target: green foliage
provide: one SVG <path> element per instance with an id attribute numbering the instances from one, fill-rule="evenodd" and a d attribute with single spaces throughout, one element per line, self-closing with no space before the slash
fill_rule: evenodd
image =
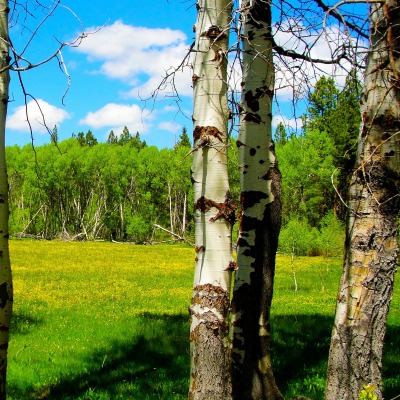
<path id="1" fill-rule="evenodd" d="M 177 149 L 180 147 L 184 147 L 188 149 L 192 148 L 191 147 L 191 143 L 189 137 L 187 133 L 187 129 L 188 128 L 184 127 L 182 128 L 182 132 L 180 136 L 178 141 L 175 146 L 175 149 Z"/>
<path id="2" fill-rule="evenodd" d="M 327 121 L 332 122 L 332 115 L 337 105 L 339 94 L 339 90 L 336 88 L 333 77 L 322 76 L 318 81 L 313 92 L 309 94 L 309 98 L 308 114 L 304 118 L 304 124 L 305 130 L 316 130 L 323 131 L 331 128 L 327 125 Z"/>
<path id="3" fill-rule="evenodd" d="M 275 135 L 277 156 L 282 176 L 282 200 L 283 226 L 280 239 L 280 250 L 289 253 L 308 255 L 316 254 L 333 255 L 341 254 L 343 246 L 343 225 L 336 220 L 344 221 L 346 209 L 343 205 L 342 200 L 347 201 L 347 189 L 349 176 L 355 160 L 356 145 L 360 123 L 360 110 L 359 105 L 360 85 L 356 78 L 355 73 L 351 72 L 347 78 L 345 87 L 341 90 L 337 89 L 332 78 L 323 77 L 317 82 L 314 92 L 309 95 L 309 103 L 307 114 L 303 117 L 304 125 L 304 133 L 301 137 L 293 135 L 288 138 L 283 124 L 278 125 Z M 335 189 L 339 191 L 341 199 Z"/>
<path id="4" fill-rule="evenodd" d="M 132 136 L 129 142 L 129 144 L 130 146 L 139 150 L 140 150 L 146 147 L 147 146 L 146 141 L 143 141 L 141 140 L 139 132 L 136 132 L 135 136 Z"/>
<path id="5" fill-rule="evenodd" d="M 316 131 L 312 131 L 303 136 L 297 137 L 293 137 L 284 144 L 277 144 L 275 148 L 279 163 L 279 167 L 282 174 L 282 185 L 283 219 L 284 223 L 294 217 L 308 220 L 310 225 L 316 226 L 319 220 L 326 214 L 328 210 L 333 208 L 333 203 L 334 191 L 331 181 L 331 176 L 334 170 L 332 153 L 334 146 L 332 140 L 325 132 Z"/>
<path id="6" fill-rule="evenodd" d="M 120 134 L 119 138 L 116 137 L 113 131 L 111 131 L 107 141 L 108 144 L 118 144 L 122 146 L 124 145 L 128 145 L 140 151 L 142 149 L 146 147 L 147 146 L 146 142 L 141 140 L 139 132 L 138 132 L 133 136 L 130 134 L 129 129 L 125 126 L 123 129 L 122 133 Z"/>
<path id="7" fill-rule="evenodd" d="M 51 137 L 51 142 L 56 145 L 58 144 L 58 139 L 59 141 L 58 135 L 58 131 L 57 126 L 54 126 L 54 127 L 50 135 Z"/>
<path id="8" fill-rule="evenodd" d="M 85 134 L 83 132 L 79 132 L 77 135 L 73 134 L 72 136 L 75 140 L 76 139 L 80 146 L 86 146 L 91 147 L 98 144 L 98 142 L 93 133 L 91 130 L 87 130 L 89 131 Z"/>
<path id="9" fill-rule="evenodd" d="M 130 236 L 135 243 L 141 243 L 145 242 L 148 237 L 149 233 L 152 229 L 151 223 L 145 220 L 144 216 L 143 216 L 137 214 L 127 217 L 126 233 Z"/>
<path id="10" fill-rule="evenodd" d="M 323 217 L 319 224 L 319 233 L 317 239 L 317 246 L 319 250 L 320 254 L 327 256 L 340 256 L 343 254 L 345 234 L 345 228 L 344 224 L 335 217 L 333 211 L 329 211 L 325 217 Z"/>
<path id="11" fill-rule="evenodd" d="M 275 143 L 279 143 L 279 144 L 283 145 L 286 143 L 287 139 L 287 135 L 285 127 L 283 123 L 281 122 L 280 122 L 277 127 L 274 135 L 274 139 Z"/>
<path id="12" fill-rule="evenodd" d="M 127 145 L 110 145 L 102 142 L 96 145 L 90 131 L 86 135 L 80 134 L 73 138 L 60 142 L 57 147 L 53 145 L 37 146 L 34 153 L 30 145 L 23 148 L 16 146 L 6 149 L 10 183 L 10 232 L 14 234 L 21 233 L 47 238 L 78 236 L 85 239 L 99 238 L 142 242 L 151 239 L 154 223 L 171 228 L 181 235 L 190 235 L 193 198 L 191 193 L 190 170 L 191 159 L 186 157 L 187 149 L 183 147 L 176 150 L 169 149 L 159 150 L 155 147 L 146 146 L 139 136 L 131 137 Z"/>
<path id="13" fill-rule="evenodd" d="M 97 238 L 143 242 L 151 238 L 154 224 L 159 224 L 181 235 L 193 235 L 193 198 L 190 171 L 192 158 L 188 155 L 191 143 L 185 126 L 174 149 L 159 149 L 146 145 L 138 132 L 133 136 L 125 126 L 121 133 L 110 132 L 107 143 L 99 143 L 92 132 L 80 133 L 59 143 L 56 126 L 53 134 L 57 146 L 44 145 L 36 148 L 36 156 L 30 146 L 7 148 L 7 159 L 10 184 L 10 231 L 49 238 L 79 235 L 87 239 Z M 351 73 L 343 90 L 338 90 L 331 78 L 321 78 L 309 99 L 310 103 L 305 120 L 305 131 L 303 136 L 288 136 L 283 124 L 279 124 L 275 132 L 276 150 L 282 177 L 283 227 L 281 245 L 285 252 L 293 248 L 293 240 L 297 243 L 295 251 L 300 254 L 337 254 L 337 238 L 342 238 L 339 228 L 333 230 L 330 222 L 325 229 L 323 219 L 333 213 L 342 220 L 344 213 L 332 184 L 332 178 L 344 198 L 347 175 L 352 162 L 359 122 L 358 83 Z M 231 195 L 235 203 L 239 203 L 240 189 L 237 146 L 233 137 L 228 146 L 228 164 Z M 308 233 L 294 238 L 295 229 Z"/>
<path id="14" fill-rule="evenodd" d="M 87 134 L 86 132 L 85 141 L 87 146 L 91 147 L 98 144 L 98 142 L 96 138 L 94 136 L 91 130 L 88 130 Z"/>
<path id="15" fill-rule="evenodd" d="M 230 188 L 230 194 L 233 200 L 234 204 L 238 205 L 240 200 L 240 181 L 238 163 L 238 149 L 236 143 L 236 139 L 231 137 L 229 141 L 228 148 L 228 169 Z"/>
<path id="16" fill-rule="evenodd" d="M 129 143 L 131 139 L 131 135 L 127 127 L 125 126 L 123 129 L 123 130 L 119 137 L 118 144 L 122 145 L 127 144 Z"/>
<path id="17" fill-rule="evenodd" d="M 116 144 L 118 143 L 118 139 L 113 130 L 111 130 L 107 139 L 107 144 L 111 145 Z"/>
<path id="18" fill-rule="evenodd" d="M 360 392 L 359 400 L 377 400 L 378 398 L 377 394 L 375 392 L 376 387 L 374 385 L 370 384 L 367 385 L 366 384 Z"/>
<path id="19" fill-rule="evenodd" d="M 279 245 L 278 250 L 286 254 L 303 255 L 313 256 L 317 255 L 332 256 L 339 256 L 343 253 L 344 233 L 344 227 L 342 223 L 335 218 L 331 211 L 321 221 L 319 227 L 312 227 L 303 219 L 293 218 L 282 228 L 279 239 Z"/>
<path id="20" fill-rule="evenodd" d="M 328 78 L 322 76 L 316 85 L 314 92 L 309 95 L 309 106 L 306 114 L 303 118 L 304 125 L 303 127 L 306 134 L 311 131 L 315 131 L 326 132 L 333 144 L 330 155 L 333 157 L 333 166 L 337 169 L 336 184 L 342 198 L 346 201 L 348 180 L 355 161 L 359 131 L 361 122 L 360 105 L 361 85 L 357 78 L 355 71 L 351 71 L 346 79 L 345 87 L 340 92 L 335 86 L 333 78 Z M 344 220 L 345 212 L 345 208 L 337 196 L 335 198 L 335 208 L 337 209 L 339 218 Z"/>
<path id="21" fill-rule="evenodd" d="M 305 255 L 315 254 L 317 250 L 316 242 L 318 234 L 317 229 L 310 227 L 306 221 L 295 218 L 292 218 L 283 228 L 280 234 L 278 251 L 288 254 Z"/>

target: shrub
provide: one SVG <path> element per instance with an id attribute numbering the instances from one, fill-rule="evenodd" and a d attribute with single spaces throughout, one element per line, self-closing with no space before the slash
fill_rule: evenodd
<path id="1" fill-rule="evenodd" d="M 286 253 L 293 253 L 296 255 L 318 255 L 317 242 L 318 230 L 309 226 L 305 220 L 294 218 L 289 221 L 281 231 L 279 241 L 279 251 Z"/>
<path id="2" fill-rule="evenodd" d="M 333 213 L 329 213 L 321 220 L 319 228 L 311 227 L 305 219 L 292 218 L 282 229 L 280 234 L 278 250 L 283 253 L 307 256 L 337 256 L 342 255 L 344 239 L 344 228 L 342 223 L 336 219 Z"/>
<path id="3" fill-rule="evenodd" d="M 343 223 L 337 219 L 334 215 L 332 211 L 331 211 L 321 220 L 320 224 L 318 240 L 318 247 L 321 251 L 322 255 L 327 256 L 341 256 L 343 253 L 345 233 L 345 229 Z"/>

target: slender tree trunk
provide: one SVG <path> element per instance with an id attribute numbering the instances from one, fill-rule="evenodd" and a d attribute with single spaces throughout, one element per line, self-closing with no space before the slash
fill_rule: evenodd
<path id="1" fill-rule="evenodd" d="M 8 1 L 0 1 L 0 42 L 0 70 L 6 68 L 0 75 L 0 177 L 0 400 L 6 400 L 6 382 L 7 356 L 9 337 L 9 330 L 11 318 L 13 293 L 12 288 L 12 281 L 8 242 L 8 219 L 9 215 L 7 173 L 5 157 L 5 128 L 8 100 L 9 74 L 7 67 L 9 65 L 8 30 Z"/>
<path id="2" fill-rule="evenodd" d="M 234 210 L 230 202 L 227 163 L 227 124 L 228 116 L 227 93 L 227 62 L 226 55 L 231 14 L 231 0 L 202 0 L 197 3 L 198 17 L 196 24 L 196 37 L 193 81 L 194 91 L 194 140 L 192 174 L 194 190 L 196 259 L 193 295 L 190 308 L 191 318 L 191 379 L 189 393 L 189 399 L 225 400 L 230 398 L 231 389 L 229 367 L 228 323 L 227 319 L 230 301 L 231 271 L 233 263 L 231 252 L 231 225 L 234 219 Z"/>
<path id="3" fill-rule="evenodd" d="M 186 194 L 185 192 L 184 197 L 183 211 L 182 218 L 182 231 L 181 236 L 183 237 L 185 236 L 186 224 L 186 216 L 187 198 Z"/>
<path id="4" fill-rule="evenodd" d="M 255 399 L 266 399 L 270 400 L 283 398 L 276 385 L 271 364 L 270 347 L 270 309 L 272 300 L 276 253 L 281 223 L 281 177 L 271 138 L 271 111 L 274 86 L 274 67 L 272 57 L 271 26 L 271 10 L 269 1 L 262 0 L 246 1 L 242 1 L 243 18 L 243 72 L 240 131 L 238 141 L 241 188 L 241 218 L 237 256 L 238 270 L 236 275 L 232 306 L 233 327 L 232 350 L 232 374 L 233 398 L 238 400 Z"/>
<path id="5" fill-rule="evenodd" d="M 169 182 L 168 183 L 168 191 L 169 205 L 170 223 L 170 228 L 171 232 L 174 232 L 174 223 L 172 207 L 172 201 L 171 186 Z"/>
<path id="6" fill-rule="evenodd" d="M 387 320 L 398 256 L 398 228 L 397 221 L 400 208 L 400 53 L 400 0 L 389 0 L 383 3 L 372 3 L 370 11 L 371 27 L 370 47 L 367 62 L 362 109 L 362 125 L 357 160 L 350 184 L 349 206 L 350 210 L 347 227 L 345 248 L 344 267 L 338 295 L 335 322 L 332 335 L 328 367 L 328 376 L 325 400 L 358 399 L 360 391 L 365 384 L 375 384 L 378 398 L 382 398 L 382 353 Z"/>

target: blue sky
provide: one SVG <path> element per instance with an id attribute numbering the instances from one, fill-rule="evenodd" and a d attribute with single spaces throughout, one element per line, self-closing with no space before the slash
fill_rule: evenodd
<path id="1" fill-rule="evenodd" d="M 192 28 L 195 21 L 196 12 L 193 3 L 176 0 L 161 0 L 143 1 L 121 0 L 117 2 L 99 0 L 95 1 L 64 1 L 69 10 L 60 6 L 43 24 L 23 57 L 34 63 L 41 61 L 56 51 L 60 41 L 71 41 L 82 32 L 81 23 L 88 36 L 78 48 L 63 48 L 62 55 L 66 69 L 71 78 L 69 89 L 63 102 L 63 95 L 68 86 L 68 77 L 62 73 L 56 60 L 40 67 L 22 73 L 25 90 L 38 101 L 50 129 L 57 125 L 60 140 L 82 131 L 86 133 L 89 128 L 100 141 L 106 140 L 111 129 L 119 134 L 126 125 L 133 134 L 138 131 L 146 142 L 161 147 L 172 147 L 184 125 L 191 131 L 191 94 L 189 69 L 177 77 L 177 87 L 181 93 L 180 113 L 174 98 L 169 97 L 169 91 L 161 92 L 157 102 L 143 101 L 160 83 L 165 70 L 179 64 L 193 40 Z M 7 145 L 29 143 L 31 139 L 25 113 L 23 93 L 16 73 L 11 71 L 10 99 L 7 126 Z M 37 18 L 24 21 L 20 15 L 19 23 L 10 29 L 10 37 L 17 52 L 22 50 L 31 37 L 31 33 L 46 15 L 40 10 L 30 9 Z M 28 98 L 31 123 L 33 127 L 34 143 L 38 145 L 49 141 L 49 135 L 43 126 L 38 108 L 32 100 Z"/>
<path id="2" fill-rule="evenodd" d="M 68 93 L 63 97 L 68 85 L 67 75 L 63 74 L 57 60 L 21 74 L 25 91 L 34 97 L 36 102 L 28 98 L 29 119 L 32 125 L 35 146 L 49 141 L 49 136 L 36 103 L 39 103 L 49 129 L 57 126 L 60 140 L 68 138 L 74 133 L 92 131 L 99 141 L 105 141 L 111 129 L 118 135 L 126 125 L 132 134 L 138 132 L 147 143 L 161 148 L 173 146 L 185 125 L 191 133 L 192 96 L 190 67 L 177 74 L 175 82 L 181 100 L 178 104 L 169 87 L 160 93 L 156 101 L 144 101 L 159 85 L 165 72 L 180 64 L 194 39 L 193 28 L 196 17 L 196 11 L 193 0 L 160 0 L 144 1 L 130 0 L 108 1 L 104 0 L 90 1 L 65 0 L 55 12 L 41 24 L 46 14 L 42 9 L 29 9 L 35 18 L 20 15 L 18 20 L 13 21 L 10 36 L 16 51 L 20 52 L 30 43 L 23 55 L 29 62 L 36 63 L 47 58 L 57 50 L 60 42 L 74 40 L 83 30 L 88 33 L 87 38 L 76 48 L 64 48 L 62 52 L 63 67 L 71 78 Z M 11 78 L 6 145 L 30 143 L 31 139 L 25 112 L 23 92 L 17 74 L 12 71 Z M 277 65 L 277 80 L 279 107 L 275 107 L 273 124 L 277 125 L 282 119 L 289 127 L 298 125 L 301 109 L 295 117 L 290 106 L 294 85 L 298 94 L 303 95 L 302 82 L 295 83 L 283 66 Z M 317 56 L 326 55 L 333 50 L 326 46 L 326 36 L 312 49 Z M 295 48 L 300 45 L 283 33 L 276 36 L 277 41 Z M 315 81 L 318 76 L 304 69 L 298 80 L 306 76 L 308 81 Z M 325 67 L 317 74 L 332 73 L 331 67 Z M 39 28 L 31 42 L 32 34 L 40 24 Z M 53 4 L 52 0 L 46 0 L 45 4 Z M 334 26 L 331 35 L 337 35 Z"/>

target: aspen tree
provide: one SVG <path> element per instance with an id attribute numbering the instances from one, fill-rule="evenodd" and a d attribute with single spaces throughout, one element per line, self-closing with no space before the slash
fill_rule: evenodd
<path id="1" fill-rule="evenodd" d="M 325 400 L 357 399 L 364 385 L 373 384 L 378 398 L 382 399 L 382 353 L 388 313 L 398 259 L 398 217 L 400 209 L 400 1 L 388 0 L 384 2 L 373 2 L 370 6 L 370 41 L 361 110 L 362 120 L 357 159 L 350 183 L 349 198 L 349 214 L 346 232 L 344 266 L 339 291 L 328 365 L 328 376 Z"/>
<path id="2" fill-rule="evenodd" d="M 7 0 L 1 0 L 0 5 L 0 99 L 0 206 L 0 400 L 6 400 L 6 382 L 7 356 L 9 337 L 9 330 L 11 319 L 13 295 L 11 271 L 8 241 L 8 219 L 9 215 L 8 200 L 8 190 L 7 173 L 5 157 L 5 129 L 8 101 L 9 79 L 9 64 L 10 60 L 9 55 L 8 20 L 9 9 Z"/>
<path id="3" fill-rule="evenodd" d="M 191 345 L 191 379 L 189 393 L 189 399 L 229 399 L 231 390 L 229 364 L 228 323 L 227 319 L 230 302 L 231 270 L 233 266 L 231 251 L 231 230 L 235 212 L 230 200 L 227 163 L 227 126 L 229 112 L 227 98 L 227 56 L 229 29 L 231 17 L 231 0 L 201 0 L 197 2 L 196 42 L 193 50 L 195 54 L 193 69 L 194 107 L 193 118 L 194 124 L 192 178 L 194 190 L 196 259 L 193 295 L 190 307 L 191 321 L 190 335 Z"/>
<path id="4" fill-rule="evenodd" d="M 271 137 L 272 103 L 275 76 L 272 55 L 271 2 L 263 0 L 246 1 L 242 1 L 243 38 L 243 68 L 240 130 L 238 139 L 241 192 L 240 207 L 240 225 L 237 256 L 238 270 L 236 274 L 232 306 L 233 331 L 232 344 L 232 382 L 234 399 L 266 399 L 270 400 L 283 398 L 276 385 L 272 370 L 270 352 L 270 310 L 272 298 L 276 254 L 281 223 L 281 200 L 280 187 L 281 177 Z"/>

